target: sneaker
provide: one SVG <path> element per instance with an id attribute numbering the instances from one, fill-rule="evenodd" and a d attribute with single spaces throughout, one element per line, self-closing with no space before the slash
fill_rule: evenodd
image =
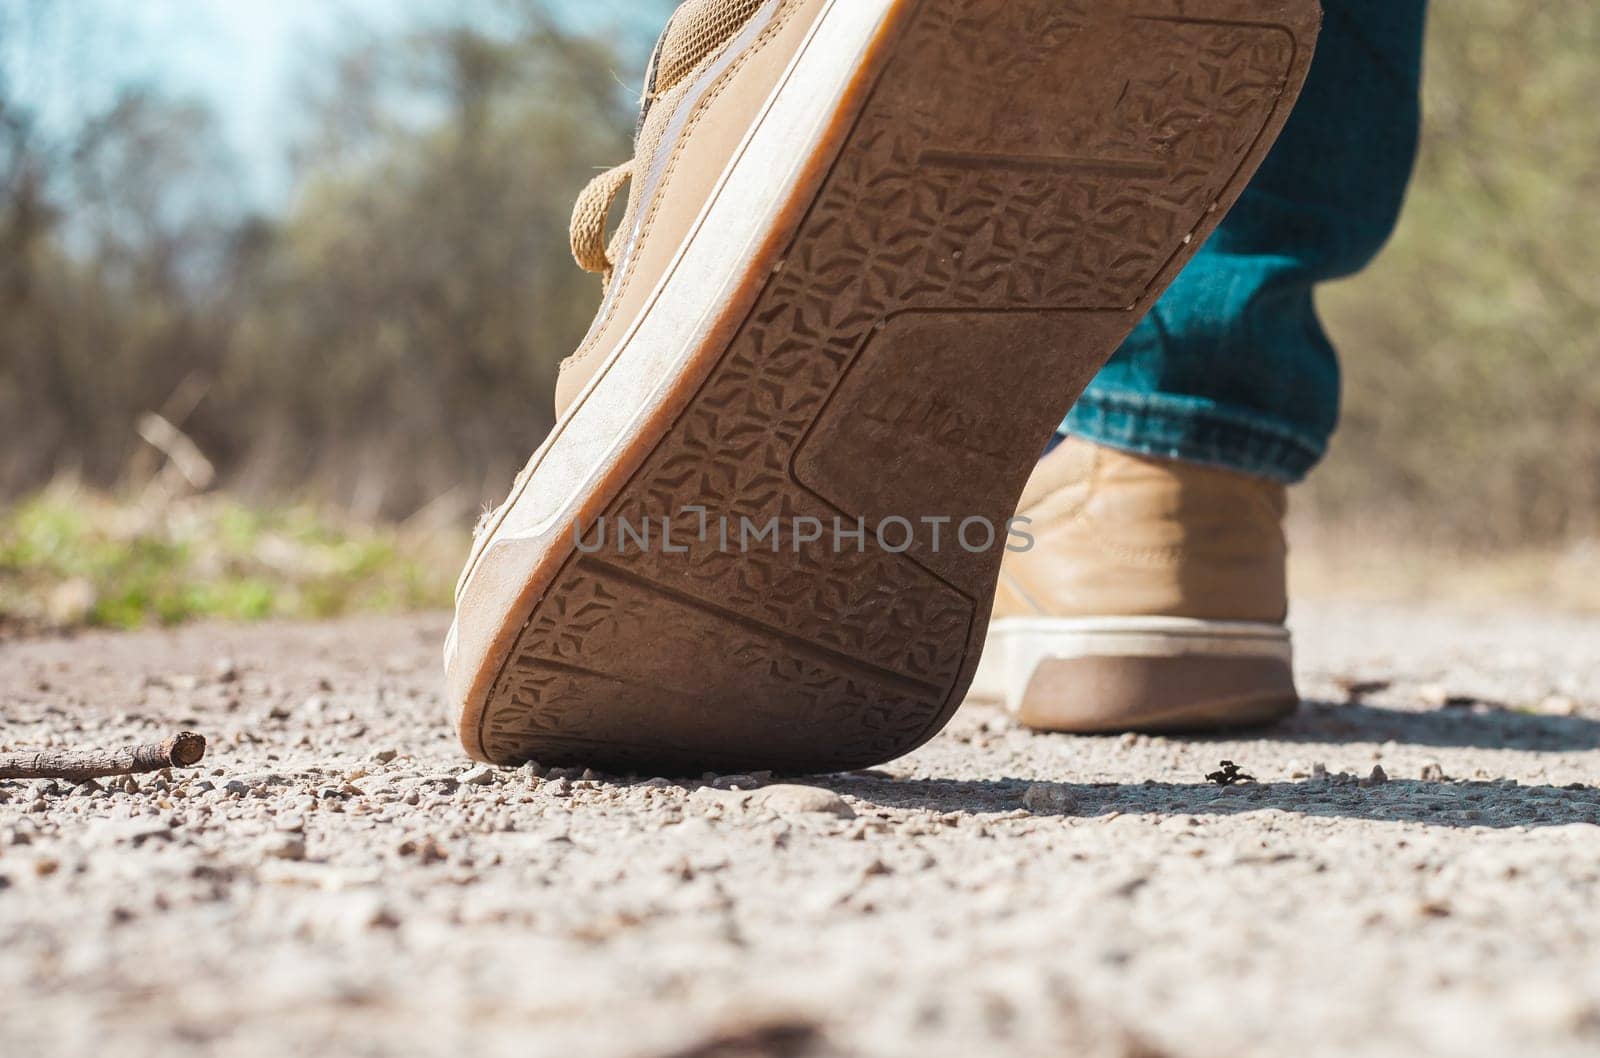
<path id="1" fill-rule="evenodd" d="M 1005 701 L 1024 724 L 1039 730 L 1079 733 L 1197 730 L 1253 725 L 1282 719 L 1297 707 L 1287 615 L 1284 486 L 1219 469 L 1133 455 L 1070 438 L 1040 463 L 1018 510 L 1033 546 L 1005 557 L 984 659 L 971 697 Z"/>
<path id="2" fill-rule="evenodd" d="M 906 753 L 938 732 L 963 699 L 980 654 L 1009 520 L 1040 450 L 1080 391 L 1220 220 L 1280 131 L 1307 71 L 1320 15 L 1315 0 L 1088 0 L 690 0 L 675 12 L 651 61 L 635 157 L 586 189 L 573 218 L 574 254 L 606 282 L 596 323 L 561 375 L 558 423 L 499 509 L 484 519 L 457 592 L 457 617 L 445 648 L 449 695 L 467 751 L 484 760 L 682 773 L 710 769 L 838 770 L 870 766 Z M 615 237 L 605 237 L 604 219 L 626 190 L 627 208 Z M 979 548 L 986 523 L 999 541 Z"/>

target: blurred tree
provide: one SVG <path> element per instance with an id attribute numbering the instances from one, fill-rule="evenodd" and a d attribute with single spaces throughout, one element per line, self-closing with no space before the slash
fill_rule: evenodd
<path id="1" fill-rule="evenodd" d="M 329 499 L 366 516 L 404 516 L 453 490 L 461 508 L 496 499 L 549 426 L 554 365 L 580 340 L 600 286 L 569 261 L 566 226 L 575 193 L 596 170 L 625 158 L 634 110 L 617 72 L 642 67 L 642 37 L 596 30 L 595 9 L 551 0 L 465 0 L 429 8 L 433 17 L 345 37 L 336 53 L 304 56 L 310 72 L 294 154 L 299 190 L 284 216 L 243 216 L 213 118 L 201 107 L 137 84 L 86 95 L 73 115 L 46 119 L 20 104 L 0 73 L 0 495 L 14 495 L 68 469 L 106 485 L 128 472 L 140 415 L 169 407 L 230 487 Z M 1427 88 L 1428 125 L 1417 185 L 1396 243 L 1370 274 L 1328 292 L 1324 303 L 1348 368 L 1348 423 L 1307 493 L 1310 512 L 1337 526 L 1365 520 L 1460 542 L 1552 542 L 1600 536 L 1600 214 L 1589 205 L 1599 194 L 1600 7 L 1591 0 L 1552 0 L 1532 6 L 1495 0 L 1451 0 L 1434 5 Z M 66 8 L 50 0 L 0 0 L 0 44 L 48 29 Z M 640 26 L 657 24 L 669 0 L 633 7 Z"/>
<path id="2" fill-rule="evenodd" d="M 0 69 L 0 327 L 0 492 L 10 493 L 68 468 L 102 480 L 116 475 L 125 463 L 138 413 L 158 407 L 184 375 L 211 367 L 220 355 L 225 322 L 214 309 L 225 276 L 218 259 L 228 239 L 228 167 L 208 111 L 192 104 L 166 100 L 144 86 L 126 86 L 106 103 L 48 121 L 22 105 Z M 58 10 L 42 3 L 10 8 L 5 31 L 41 33 Z"/>
<path id="3" fill-rule="evenodd" d="M 515 22 L 491 32 L 463 24 L 413 32 L 401 41 L 376 40 L 345 52 L 316 109 L 322 118 L 303 157 L 304 188 L 262 268 L 223 404 L 241 407 L 254 425 L 259 473 L 280 485 L 309 476 L 330 484 L 364 513 L 403 514 L 460 484 L 474 503 L 499 493 L 553 422 L 549 402 L 556 365 L 579 341 L 599 296 L 598 286 L 570 262 L 566 226 L 573 196 L 596 168 L 626 154 L 626 104 L 611 75 L 617 58 L 596 41 L 570 35 L 534 4 L 522 4 Z"/>

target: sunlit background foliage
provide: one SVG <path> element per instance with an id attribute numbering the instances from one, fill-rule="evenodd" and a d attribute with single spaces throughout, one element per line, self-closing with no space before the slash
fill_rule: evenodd
<path id="1" fill-rule="evenodd" d="M 93 620 L 342 612 L 341 593 L 374 608 L 444 602 L 446 575 L 385 572 L 374 582 L 336 572 L 324 587 L 224 554 L 232 587 L 151 589 L 149 605 L 115 602 L 128 573 L 87 515 L 126 508 L 189 511 L 170 534 L 165 521 L 128 521 L 139 547 L 205 549 L 194 526 L 231 526 L 253 507 L 261 533 L 337 548 L 324 533 L 388 556 L 417 530 L 456 532 L 498 495 L 550 426 L 554 369 L 585 329 L 600 289 L 570 263 L 566 230 L 573 195 L 597 169 L 625 158 L 642 57 L 670 2 L 327 0 L 288 47 L 274 96 L 225 73 L 251 46 L 246 32 L 217 39 L 211 80 L 165 78 L 160 47 L 140 67 L 117 61 L 144 8 L 112 1 L 0 0 L 0 595 L 46 610 L 41 575 Z M 1600 532 L 1600 160 L 1600 7 L 1591 0 L 1439 0 L 1428 53 L 1427 134 L 1416 186 L 1399 236 L 1378 267 L 1322 297 L 1347 365 L 1347 416 L 1334 456 L 1299 497 L 1299 517 L 1318 533 L 1503 552 L 1594 548 Z M 68 542 L 56 574 L 40 575 L 40 539 Z M 216 7 L 197 0 L 161 0 L 169 20 Z M 211 515 L 194 514 L 195 494 L 226 497 Z"/>

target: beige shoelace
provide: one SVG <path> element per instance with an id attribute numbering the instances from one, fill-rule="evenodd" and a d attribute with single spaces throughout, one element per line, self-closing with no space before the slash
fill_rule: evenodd
<path id="1" fill-rule="evenodd" d="M 587 271 L 601 274 L 609 281 L 614 264 L 610 257 L 606 232 L 607 222 L 617 200 L 632 179 L 635 163 L 630 160 L 595 177 L 579 195 L 571 222 L 571 248 L 577 263 Z"/>
<path id="2" fill-rule="evenodd" d="M 647 152 L 653 142 L 644 134 L 644 120 L 655 101 L 691 76 L 752 17 L 766 0 L 684 0 L 669 22 L 650 60 L 641 112 L 639 149 Z M 636 160 L 630 160 L 595 177 L 578 197 L 571 223 L 570 237 L 573 255 L 582 269 L 603 275 L 608 286 L 615 266 L 606 232 L 608 219 L 616 203 L 635 175 Z"/>

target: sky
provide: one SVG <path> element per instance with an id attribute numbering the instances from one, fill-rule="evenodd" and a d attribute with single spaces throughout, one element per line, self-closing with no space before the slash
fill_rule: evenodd
<path id="1" fill-rule="evenodd" d="M 48 121 L 72 121 L 73 115 L 98 105 L 129 81 L 152 83 L 173 96 L 198 98 L 210 105 L 221 121 L 224 139 L 240 161 L 241 195 L 263 209 L 281 204 L 290 187 L 285 148 L 292 133 L 297 79 L 305 57 L 335 48 L 341 37 L 364 28 L 394 28 L 450 10 L 453 0 L 0 0 L 0 65 L 13 91 Z M 548 0 L 576 22 L 628 26 L 636 33 L 649 33 L 648 24 L 660 23 L 673 0 Z"/>

